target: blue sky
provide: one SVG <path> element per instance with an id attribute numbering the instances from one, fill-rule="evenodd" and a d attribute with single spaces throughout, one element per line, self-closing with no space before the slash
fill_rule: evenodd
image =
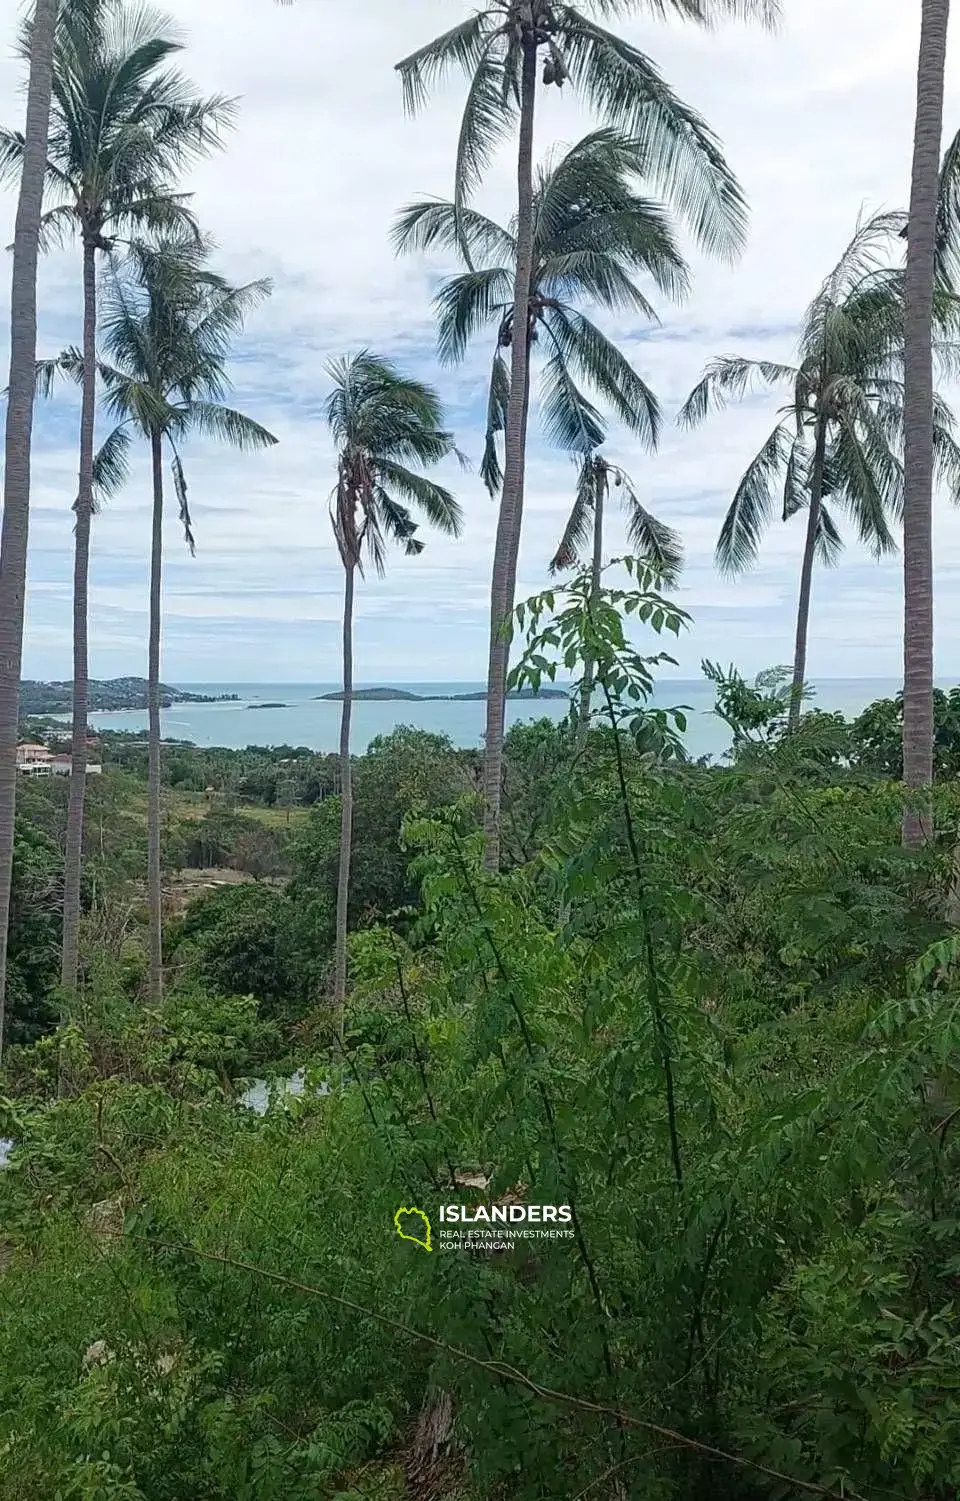
<path id="1" fill-rule="evenodd" d="M 436 365 L 430 301 L 443 261 L 394 258 L 387 238 L 395 210 L 415 196 L 449 193 L 462 84 L 452 79 L 418 120 L 404 119 L 393 63 L 468 10 L 467 0 L 298 0 L 288 9 L 267 0 L 175 0 L 166 6 L 189 41 L 182 65 L 201 89 L 241 96 L 239 124 L 224 153 L 199 167 L 189 183 L 199 215 L 218 243 L 217 266 L 234 278 L 273 277 L 274 296 L 252 317 L 233 367 L 235 402 L 277 433 L 278 448 L 252 458 L 197 444 L 188 455 L 198 554 L 187 556 L 171 505 L 166 534 L 164 676 L 171 681 L 331 681 L 338 675 L 341 574 L 326 515 L 333 460 L 321 418 L 329 358 L 369 345 L 439 385 L 463 450 L 478 459 L 488 343 L 454 372 Z M 694 289 L 682 308 L 661 307 L 662 327 L 651 332 L 629 317 L 602 319 L 661 398 L 668 417 L 659 453 L 650 457 L 614 427 L 609 452 L 631 471 L 649 508 L 682 531 L 689 561 L 677 598 L 694 620 L 677 651 L 681 675 L 695 675 L 701 656 L 733 660 L 749 673 L 790 658 L 801 533 L 799 523 L 772 529 L 755 572 L 732 583 L 716 576 L 711 555 L 720 519 L 742 469 L 772 424 L 776 400 L 753 399 L 687 436 L 669 420 L 711 356 L 730 352 L 789 359 L 798 318 L 851 233 L 858 211 L 906 204 L 919 6 L 891 0 L 784 0 L 785 25 L 777 38 L 732 25 L 709 35 L 640 18 L 620 28 L 653 56 L 675 89 L 710 120 L 747 192 L 753 215 L 748 250 L 733 269 L 695 259 Z M 356 646 L 359 679 L 456 680 L 483 676 L 495 511 L 477 478 L 449 471 L 466 513 L 465 536 L 457 542 L 431 537 L 421 558 L 393 557 L 386 580 L 367 579 L 358 599 Z M 41 412 L 37 432 L 24 674 L 69 677 L 71 558 L 77 412 L 72 392 Z M 876 564 L 852 543 L 839 569 L 816 575 L 809 671 L 813 677 L 895 676 L 900 662 L 900 559 Z M 145 672 L 149 477 L 138 459 L 128 488 L 95 522 L 91 588 L 91 668 L 96 676 Z M 570 500 L 572 465 L 535 438 L 531 450 L 518 596 L 540 588 Z M 953 602 L 960 565 L 960 517 L 942 497 L 937 504 L 937 672 L 960 674 L 960 613 Z M 41 270 L 41 353 L 79 340 L 78 254 L 71 249 L 47 257 Z M 539 118 L 538 149 L 577 139 L 590 123 L 569 92 L 549 91 Z M 506 218 L 512 210 L 512 164 L 507 153 L 495 161 L 480 197 L 485 210 Z M 24 106 L 11 42 L 0 58 L 0 118 L 20 125 Z M 959 42 L 950 59 L 945 130 L 960 128 Z M 0 192 L 3 244 L 12 238 L 13 196 Z M 622 533 L 613 525 L 608 551 L 623 550 Z"/>

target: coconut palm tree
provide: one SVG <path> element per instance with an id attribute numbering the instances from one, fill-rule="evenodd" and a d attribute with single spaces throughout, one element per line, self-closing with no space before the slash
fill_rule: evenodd
<path id="1" fill-rule="evenodd" d="M 621 504 L 626 516 L 628 540 L 635 552 L 653 561 L 665 583 L 675 583 L 683 564 L 683 545 L 678 534 L 647 511 L 638 498 L 636 486 L 627 473 L 598 452 L 583 454 L 579 465 L 575 497 L 561 540 L 549 566 L 552 574 L 578 566 L 587 541 L 592 538 L 591 565 L 591 601 L 600 595 L 605 511 L 611 488 L 621 491 Z M 593 664 L 588 661 L 584 668 L 578 715 L 578 734 L 581 738 L 587 730 L 593 688 Z"/>
<path id="2" fill-rule="evenodd" d="M 6 420 L 2 535 L 0 539 L 0 1061 L 3 1055 L 8 931 L 11 894 L 16 790 L 16 760 L 30 492 L 32 422 L 37 331 L 37 268 L 51 96 L 53 43 L 58 0 L 38 0 L 29 32 L 29 80 L 13 253 L 10 324 L 10 366 Z"/>
<path id="3" fill-rule="evenodd" d="M 263 426 L 223 403 L 228 389 L 224 363 L 249 311 L 269 294 L 270 283 L 262 280 L 235 288 L 205 267 L 208 246 L 191 236 L 163 239 L 156 245 L 132 244 L 124 263 L 113 262 L 102 294 L 102 358 L 98 366 L 105 408 L 117 423 L 99 452 L 100 465 L 115 471 L 123 466 L 132 432 L 150 444 L 152 480 L 152 510 L 148 664 L 148 827 L 149 991 L 151 1002 L 158 1003 L 162 992 L 162 902 L 160 860 L 161 805 L 160 662 L 164 451 L 168 455 L 186 541 L 193 554 L 194 541 L 181 446 L 189 436 L 212 437 L 246 451 L 272 446 L 277 440 Z M 77 367 L 83 365 L 74 351 L 65 358 Z"/>
<path id="4" fill-rule="evenodd" d="M 938 232 L 938 212 L 944 197 L 938 192 L 949 0 L 922 0 L 915 125 L 904 293 L 904 649 L 903 774 L 907 788 L 929 788 L 933 779 L 933 603 L 932 498 L 936 461 L 934 433 L 935 407 L 932 352 L 934 295 Z M 918 846 L 932 834 L 932 813 L 928 805 L 905 809 L 902 839 L 907 846 Z"/>
<path id="5" fill-rule="evenodd" d="M 623 354 L 577 304 L 633 313 L 656 322 L 656 313 L 637 280 L 648 276 L 662 295 L 678 300 L 687 290 L 689 273 L 664 207 L 638 192 L 639 143 L 604 127 L 538 168 L 533 201 L 533 255 L 527 339 L 543 351 L 540 411 L 548 441 L 577 454 L 591 453 L 605 438 L 601 415 L 582 388 L 584 384 L 648 447 L 656 446 L 661 414 L 655 396 Z M 399 216 L 393 234 L 400 251 L 442 248 L 460 253 L 468 269 L 444 282 L 435 298 L 441 361 L 454 364 L 463 359 L 472 336 L 488 325 L 496 331 L 488 395 L 486 437 L 481 473 L 491 495 L 499 491 L 503 477 L 498 446 L 507 418 L 511 377 L 503 352 L 514 343 L 513 264 L 516 254 L 516 223 L 505 229 L 471 209 L 458 210 L 454 202 L 427 200 L 409 205 Z"/>
<path id="6" fill-rule="evenodd" d="M 889 520 L 900 520 L 903 504 L 903 382 L 897 378 L 897 354 L 902 338 L 902 275 L 885 264 L 883 252 L 904 223 L 901 214 L 881 214 L 859 224 L 853 238 L 806 312 L 795 366 L 729 356 L 713 361 L 679 413 L 680 424 L 693 427 L 731 398 L 740 398 L 757 387 L 785 388 L 789 394 L 776 425 L 740 479 L 717 543 L 717 563 L 723 573 L 736 575 L 754 564 L 762 534 L 779 508 L 784 520 L 807 513 L 799 590 L 789 727 L 796 728 L 802 703 L 814 559 L 829 563 L 837 559 L 843 543 L 831 506 L 846 513 L 861 538 L 878 556 L 895 548 Z M 948 407 L 938 403 L 937 464 L 942 475 L 955 491 L 960 487 L 960 455 Z"/>
<path id="7" fill-rule="evenodd" d="M 121 0 L 71 0 L 62 7 L 55 35 L 51 114 L 46 181 L 50 201 L 40 228 L 47 243 L 76 234 L 82 245 L 84 377 L 81 400 L 79 476 L 75 506 L 73 748 L 65 859 L 61 983 L 68 993 L 76 987 L 87 731 L 87 589 L 93 494 L 94 433 L 96 400 L 97 253 L 111 250 L 119 234 L 162 231 L 193 222 L 183 197 L 174 191 L 175 176 L 194 158 L 216 147 L 235 110 L 228 99 L 195 97 L 186 79 L 168 64 L 182 47 L 168 18 L 148 7 L 130 7 Z M 25 139 L 5 129 L 0 132 L 0 176 L 21 170 Z M 28 30 L 20 41 L 24 53 L 30 43 Z"/>
<path id="8" fill-rule="evenodd" d="M 326 402 L 326 418 L 337 452 L 337 482 L 331 496 L 330 516 L 345 575 L 343 622 L 343 692 L 340 737 L 341 822 L 336 919 L 334 1002 L 342 1034 L 347 976 L 346 942 L 352 834 L 352 793 L 350 735 L 353 688 L 353 611 L 356 574 L 362 574 L 365 560 L 383 575 L 388 542 L 397 542 L 409 556 L 424 550 L 410 506 L 420 511 L 430 524 L 448 535 L 459 535 L 462 521 L 460 508 L 452 494 L 420 471 L 457 452 L 452 435 L 442 428 L 442 407 L 433 389 L 401 374 L 392 363 L 365 350 L 356 355 L 337 360 L 327 368 L 334 385 Z"/>
<path id="9" fill-rule="evenodd" d="M 529 307 L 534 256 L 533 128 L 540 58 L 544 86 L 570 84 L 610 125 L 643 142 L 644 170 L 704 248 L 731 255 L 743 242 L 745 201 L 714 137 L 702 119 L 673 93 L 647 56 L 593 19 L 637 9 L 661 18 L 670 13 L 703 24 L 725 14 L 775 19 L 779 0 L 583 0 L 579 7 L 554 0 L 487 0 L 466 19 L 398 63 L 406 106 L 412 112 L 424 103 L 431 85 L 454 67 L 467 75 L 468 87 L 456 154 L 455 202 L 460 215 L 496 148 L 517 128 L 517 203 L 512 307 Z M 502 773 L 505 690 L 509 651 L 506 629 L 513 607 L 523 501 L 529 349 L 526 337 L 511 342 L 510 381 L 504 418 L 504 471 L 493 566 L 484 781 L 485 864 L 493 870 L 499 866 L 499 813 Z"/>

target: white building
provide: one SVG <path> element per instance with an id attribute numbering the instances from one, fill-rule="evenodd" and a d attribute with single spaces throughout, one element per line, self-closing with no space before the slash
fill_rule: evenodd
<path id="1" fill-rule="evenodd" d="M 69 753 L 52 755 L 50 766 L 50 771 L 55 775 L 70 775 L 72 768 L 72 757 Z M 86 767 L 87 775 L 102 774 L 102 764 L 88 761 Z"/>
<path id="2" fill-rule="evenodd" d="M 16 763 L 18 771 L 28 775 L 70 775 L 72 762 L 70 754 L 62 753 L 55 754 L 44 746 L 37 743 L 25 743 L 17 746 Z M 97 762 L 87 762 L 87 775 L 102 774 L 102 765 Z"/>
<path id="3" fill-rule="evenodd" d="M 51 752 L 43 745 L 36 743 L 26 743 L 18 745 L 16 755 L 16 764 L 18 771 L 33 775 L 50 775 L 54 758 Z"/>

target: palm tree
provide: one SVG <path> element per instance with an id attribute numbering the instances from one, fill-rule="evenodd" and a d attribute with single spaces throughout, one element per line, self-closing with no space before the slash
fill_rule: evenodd
<path id="1" fill-rule="evenodd" d="M 803 511 L 807 512 L 799 591 L 789 726 L 798 724 L 805 671 L 813 567 L 816 557 L 827 563 L 837 560 L 843 541 L 828 502 L 848 514 L 861 538 L 878 556 L 895 548 L 888 519 L 900 519 L 903 505 L 903 382 L 897 378 L 897 353 L 902 337 L 902 274 L 885 266 L 881 252 L 902 225 L 902 214 L 881 214 L 859 224 L 853 238 L 808 309 L 802 328 L 796 366 L 730 356 L 714 360 L 678 415 L 682 425 L 694 426 L 731 397 L 742 397 L 758 386 L 785 387 L 790 395 L 773 430 L 743 474 L 725 518 L 717 545 L 717 564 L 728 576 L 740 573 L 755 562 L 761 535 L 778 508 L 786 521 Z M 960 482 L 960 450 L 952 434 L 953 418 L 943 402 L 938 404 L 938 468 L 955 490 Z"/>
<path id="2" fill-rule="evenodd" d="M 628 360 L 576 304 L 630 312 L 656 322 L 656 313 L 635 279 L 640 273 L 650 277 L 659 292 L 676 300 L 687 291 L 689 273 L 663 206 L 637 192 L 638 143 L 607 128 L 595 131 L 537 171 L 533 199 L 533 254 L 527 340 L 544 349 L 540 409 L 548 441 L 577 454 L 591 453 L 605 438 L 601 415 L 582 389 L 584 382 L 646 446 L 656 446 L 661 415 L 656 398 Z M 462 361 L 471 338 L 486 325 L 497 330 L 488 395 L 486 437 L 481 473 L 491 495 L 499 491 L 503 478 L 497 444 L 507 421 L 511 375 L 502 351 L 514 344 L 513 264 L 516 256 L 516 223 L 506 230 L 479 213 L 439 199 L 411 204 L 399 215 L 393 237 L 398 250 L 451 249 L 462 255 L 468 269 L 444 282 L 436 297 L 440 359 L 447 364 Z"/>
<path id="3" fill-rule="evenodd" d="M 915 125 L 904 293 L 904 652 L 903 775 L 907 788 L 929 788 L 933 779 L 933 612 L 932 497 L 936 461 L 934 429 L 935 413 L 932 348 L 938 217 L 943 195 L 938 193 L 949 0 L 922 0 Z M 902 842 L 915 848 L 932 835 L 932 810 L 926 806 L 905 809 Z"/>
<path id="4" fill-rule="evenodd" d="M 452 435 L 442 429 L 442 407 L 433 389 L 401 374 L 391 362 L 365 351 L 333 362 L 328 368 L 334 385 L 326 404 L 326 417 L 337 451 L 337 482 L 331 496 L 330 515 L 345 575 L 343 622 L 343 693 L 340 738 L 341 822 L 336 921 L 334 1001 L 342 1036 L 347 974 L 346 942 L 352 834 L 352 793 L 350 735 L 353 688 L 353 613 L 355 578 L 367 558 L 381 576 L 384 572 L 387 542 L 396 541 L 409 556 L 424 550 L 409 505 L 419 509 L 434 527 L 453 537 L 461 532 L 461 510 L 452 494 L 419 471 L 457 452 Z"/>
<path id="5" fill-rule="evenodd" d="M 93 494 L 97 316 L 97 251 L 109 252 L 120 233 L 162 231 L 193 222 L 182 196 L 173 192 L 174 177 L 193 159 L 220 144 L 220 131 L 233 118 L 233 103 L 220 97 L 201 100 L 168 61 L 183 47 L 166 16 L 145 7 L 128 7 L 123 0 L 70 0 L 61 11 L 54 44 L 51 124 L 48 147 L 47 186 L 52 202 L 43 217 L 41 231 L 48 242 L 74 234 L 81 239 L 83 262 L 83 364 L 78 491 L 75 505 L 73 747 L 65 858 L 61 983 L 66 991 L 75 990 L 77 975 L 83 820 L 87 751 L 87 589 Z M 22 135 L 0 130 L 0 175 L 19 170 L 25 148 Z M 25 32 L 20 49 L 26 50 L 30 34 Z"/>
<path id="6" fill-rule="evenodd" d="M 456 154 L 455 205 L 460 216 L 495 149 L 517 125 L 517 211 L 511 306 L 524 310 L 529 306 L 534 259 L 533 133 L 539 58 L 543 54 L 542 82 L 562 86 L 566 80 L 614 127 L 642 142 L 644 170 L 704 248 L 731 255 L 741 246 L 746 205 L 715 138 L 701 118 L 674 94 L 648 58 L 592 18 L 642 8 L 661 18 L 669 12 L 704 25 L 724 13 L 774 20 L 779 0 L 584 0 L 580 8 L 553 0 L 488 0 L 472 15 L 398 64 L 408 111 L 421 107 L 433 82 L 458 66 L 470 80 Z M 529 350 L 527 337 L 511 342 L 510 382 L 504 417 L 504 471 L 493 566 L 484 781 L 485 864 L 493 870 L 499 866 L 499 813 L 502 773 L 505 690 L 509 653 L 506 627 L 512 613 L 523 501 Z"/>
<path id="7" fill-rule="evenodd" d="M 277 440 L 263 426 L 223 403 L 228 387 L 224 367 L 233 339 L 241 332 L 246 314 L 270 293 L 270 283 L 262 280 L 237 288 L 205 268 L 206 245 L 191 236 L 161 240 L 158 245 L 133 244 L 123 265 L 113 265 L 102 302 L 103 358 L 98 366 L 106 409 L 118 423 L 99 452 L 100 465 L 122 466 L 132 429 L 150 445 L 153 495 L 151 545 L 148 670 L 148 818 L 149 996 L 157 1004 L 162 994 L 162 901 L 160 860 L 161 805 L 160 666 L 164 448 L 168 454 L 186 540 L 192 555 L 194 543 L 181 443 L 192 434 L 213 437 L 246 451 L 272 446 Z"/>
<path id="8" fill-rule="evenodd" d="M 0 540 L 0 1061 L 3 1055 L 8 931 L 11 894 L 16 790 L 16 762 L 30 491 L 32 426 L 37 330 L 37 268 L 51 96 L 53 43 L 58 0 L 37 0 L 29 35 L 29 82 L 14 243 L 11 293 L 10 366 L 6 420 L 2 536 Z"/>
<path id="9" fill-rule="evenodd" d="M 561 540 L 550 564 L 550 572 L 554 574 L 578 566 L 586 541 L 592 536 L 590 603 L 599 596 L 602 570 L 604 513 L 611 486 L 621 491 L 621 504 L 626 514 L 628 539 L 634 550 L 652 561 L 665 582 L 674 584 L 682 568 L 683 550 L 679 535 L 647 511 L 639 500 L 635 486 L 629 475 L 598 452 L 583 454 L 579 467 L 575 497 Z M 593 687 L 593 664 L 587 660 L 584 669 L 578 713 L 578 736 L 582 738 L 588 726 Z"/>

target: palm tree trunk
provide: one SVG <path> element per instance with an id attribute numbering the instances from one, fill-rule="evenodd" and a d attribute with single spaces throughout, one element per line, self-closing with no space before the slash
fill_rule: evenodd
<path id="1" fill-rule="evenodd" d="M 594 478 L 594 513 L 593 546 L 590 591 L 590 608 L 592 612 L 600 593 L 602 568 L 603 528 L 603 511 L 605 492 L 605 478 L 597 472 Z M 577 730 L 577 743 L 582 744 L 588 731 L 595 676 L 595 662 L 589 655 L 584 664 L 584 674 L 581 689 Z"/>
<path id="2" fill-rule="evenodd" d="M 67 992 L 75 992 L 77 984 L 84 803 L 87 759 L 88 657 L 88 583 L 90 536 L 93 507 L 93 472 L 96 389 L 96 247 L 91 237 L 85 236 L 83 250 L 83 364 L 78 495 L 76 510 L 73 613 L 74 653 L 72 749 L 65 859 L 61 969 L 61 987 Z"/>
<path id="3" fill-rule="evenodd" d="M 949 0 L 923 0 L 917 84 L 917 97 L 905 281 L 904 452 L 904 648 L 903 771 L 907 789 L 928 789 L 933 782 L 933 568 L 932 543 L 933 435 L 932 309 L 934 290 L 936 224 Z M 902 835 L 904 845 L 917 848 L 933 835 L 931 800 L 921 792 L 922 801 L 904 811 Z"/>
<path id="4" fill-rule="evenodd" d="M 161 761 L 160 682 L 161 602 L 163 505 L 162 435 L 158 432 L 151 435 L 153 501 L 149 616 L 148 677 L 148 867 L 149 965 L 148 990 L 151 1005 L 158 1005 L 162 999 L 162 897 L 160 852 L 161 834 Z"/>
<path id="5" fill-rule="evenodd" d="M 510 644 L 503 639 L 504 628 L 513 608 L 522 515 L 529 371 L 529 307 L 533 261 L 533 135 L 536 86 L 537 46 L 531 32 L 524 32 L 517 173 L 518 190 L 517 249 L 514 289 L 510 388 L 505 427 L 504 474 L 493 564 L 484 769 L 484 866 L 491 871 L 500 868 L 500 818 L 506 683 Z"/>
<path id="6" fill-rule="evenodd" d="M 353 685 L 353 615 L 355 564 L 345 565 L 345 584 L 343 618 L 343 693 L 339 751 L 340 771 L 341 821 L 336 916 L 334 999 L 340 1039 L 344 1036 L 347 969 L 347 931 L 352 835 L 352 772 L 350 756 L 350 737 Z"/>
<path id="7" fill-rule="evenodd" d="M 14 238 L 11 296 L 11 342 L 6 424 L 2 535 L 0 539 L 0 1057 L 2 1061 L 4 1034 L 8 927 L 11 895 L 16 789 L 16 753 L 19 717 L 19 694 L 24 618 L 37 329 L 37 278 L 38 244 L 49 125 L 53 46 L 58 0 L 37 0 L 33 20 L 23 159 Z"/>
<path id="8" fill-rule="evenodd" d="M 817 424 L 807 526 L 801 572 L 798 606 L 792 683 L 788 715 L 788 731 L 794 732 L 799 724 L 806 671 L 807 645 L 813 570 L 821 511 L 826 440 L 826 421 L 819 417 Z"/>

